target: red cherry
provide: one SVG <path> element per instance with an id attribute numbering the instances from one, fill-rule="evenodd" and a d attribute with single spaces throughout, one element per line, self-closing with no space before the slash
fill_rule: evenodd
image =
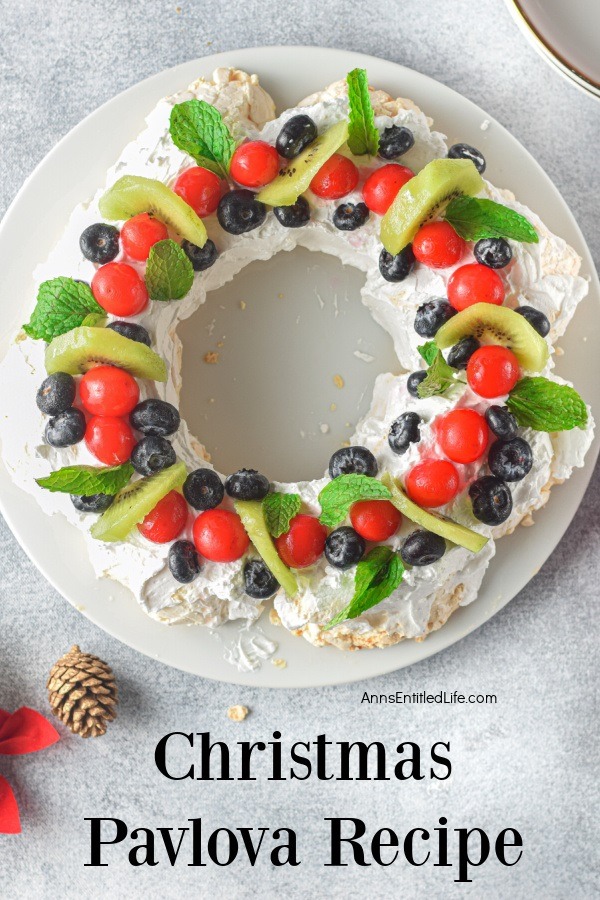
<path id="1" fill-rule="evenodd" d="M 322 198 L 331 199 L 339 199 L 352 191 L 358 183 L 359 177 L 358 169 L 350 159 L 339 154 L 335 153 L 327 160 L 314 176 L 310 184 L 310 188 L 314 194 Z"/>
<path id="2" fill-rule="evenodd" d="M 231 511 L 220 508 L 216 508 L 200 513 L 193 524 L 193 540 L 197 550 L 206 559 L 217 562 L 231 562 L 240 558 L 246 551 L 249 545 L 249 538 L 238 515 Z"/>
<path id="3" fill-rule="evenodd" d="M 287 566 L 295 568 L 303 568 L 313 565 L 323 553 L 328 530 L 315 518 L 309 515 L 299 514 L 291 520 L 290 526 L 288 531 L 275 539 L 275 545 L 281 559 Z"/>
<path id="4" fill-rule="evenodd" d="M 85 409 L 93 415 L 104 416 L 124 416 L 130 413 L 137 404 L 139 399 L 139 388 L 136 381 L 129 373 L 117 367 L 108 365 L 101 365 L 93 368 L 83 375 L 79 387 L 81 401 Z"/>
<path id="5" fill-rule="evenodd" d="M 505 297 L 505 289 L 502 279 L 494 269 L 478 263 L 470 263 L 455 270 L 448 281 L 447 290 L 448 300 L 455 309 L 460 311 L 476 303 L 483 302 L 501 306 Z"/>
<path id="6" fill-rule="evenodd" d="M 467 382 L 474 392 L 485 398 L 495 398 L 509 393 L 516 384 L 520 377 L 520 367 L 516 356 L 507 348 L 501 346 L 492 345 L 481 347 L 472 354 L 467 365 Z"/>
<path id="7" fill-rule="evenodd" d="M 109 313 L 119 317 L 134 316 L 144 309 L 148 300 L 148 295 L 144 281 L 133 267 L 124 263 L 111 262 L 99 268 L 93 278 L 91 285 L 93 294 L 98 304 Z"/>
<path id="8" fill-rule="evenodd" d="M 173 191 L 181 197 L 196 213 L 201 218 L 206 217 L 216 211 L 221 196 L 223 192 L 224 183 L 217 175 L 209 170 L 199 166 L 195 166 L 188 169 L 179 175 L 173 187 Z"/>
<path id="9" fill-rule="evenodd" d="M 259 188 L 269 183 L 277 176 L 279 169 L 279 157 L 275 148 L 264 141 L 249 141 L 239 146 L 235 151 L 231 160 L 230 169 L 231 176 L 238 184 L 252 188 Z"/>
<path id="10" fill-rule="evenodd" d="M 108 466 L 119 465 L 129 460 L 136 442 L 131 428 L 126 420 L 115 416 L 93 416 L 87 424 L 85 435 L 85 443 L 92 454 L 101 462 Z"/>
<path id="11" fill-rule="evenodd" d="M 437 424 L 437 435 L 440 446 L 446 456 L 454 462 L 464 464 L 472 463 L 479 459 L 484 453 L 488 443 L 489 435 L 488 427 L 484 416 L 472 409 L 464 409 L 460 408 L 452 411 L 443 416 Z"/>
<path id="12" fill-rule="evenodd" d="M 126 221 L 121 230 L 121 241 L 124 252 L 129 257 L 137 261 L 147 261 L 152 246 L 157 242 L 168 238 L 168 232 L 165 224 L 147 213 L 141 213 Z"/>
<path id="13" fill-rule="evenodd" d="M 350 513 L 351 522 L 356 532 L 366 540 L 374 542 L 384 541 L 397 531 L 402 521 L 402 515 L 389 500 L 365 500 L 356 502 L 351 508 Z"/>
<path id="14" fill-rule="evenodd" d="M 394 200 L 401 187 L 414 177 L 412 170 L 405 166 L 391 162 L 373 171 L 366 180 L 362 192 L 364 201 L 370 210 L 380 215 L 384 215 Z"/>
<path id="15" fill-rule="evenodd" d="M 165 543 L 175 540 L 182 532 L 186 524 L 188 516 L 188 508 L 184 497 L 178 492 L 174 490 L 165 495 L 137 527 L 141 534 L 149 540 L 155 543 Z"/>
<path id="16" fill-rule="evenodd" d="M 406 489 L 411 500 L 422 507 L 438 507 L 446 504 L 453 500 L 459 490 L 459 477 L 455 466 L 449 461 L 437 459 L 424 459 L 410 470 L 406 478 Z"/>
<path id="17" fill-rule="evenodd" d="M 437 221 L 423 225 L 416 234 L 412 244 L 413 253 L 419 262 L 431 268 L 446 268 L 454 265 L 459 262 L 466 250 L 466 243 L 456 232 L 447 221 Z"/>

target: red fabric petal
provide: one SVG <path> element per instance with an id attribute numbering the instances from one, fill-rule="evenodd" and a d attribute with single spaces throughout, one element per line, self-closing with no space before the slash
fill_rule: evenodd
<path id="1" fill-rule="evenodd" d="M 2 722 L 0 719 L 0 754 L 10 755 L 25 754 L 38 751 L 52 745 L 59 740 L 59 735 L 55 728 L 38 712 L 26 707 L 21 707 Z"/>
<path id="2" fill-rule="evenodd" d="M 0 833 L 5 834 L 17 834 L 21 832 L 21 825 L 17 802 L 9 783 L 4 777 L 0 776 Z"/>
<path id="3" fill-rule="evenodd" d="M 2 727 L 5 722 L 10 716 L 11 714 L 6 710 L 0 709 L 0 728 Z"/>

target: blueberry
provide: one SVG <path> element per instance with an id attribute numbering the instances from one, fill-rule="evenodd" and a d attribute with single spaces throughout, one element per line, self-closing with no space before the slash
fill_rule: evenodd
<path id="1" fill-rule="evenodd" d="M 36 403 L 41 412 L 51 416 L 56 416 L 66 411 L 71 407 L 76 395 L 76 385 L 73 377 L 67 373 L 57 372 L 47 377 L 38 390 L 36 398 Z"/>
<path id="2" fill-rule="evenodd" d="M 298 156 L 307 145 L 317 138 L 317 127 L 314 121 L 308 116 L 304 114 L 300 114 L 290 118 L 283 127 L 278 136 L 276 142 L 276 148 L 279 155 L 286 159 L 292 159 Z"/>
<path id="3" fill-rule="evenodd" d="M 474 247 L 474 254 L 476 261 L 493 269 L 498 269 L 503 268 L 509 264 L 512 258 L 512 251 L 509 242 L 502 238 L 488 238 L 477 241 Z"/>
<path id="4" fill-rule="evenodd" d="M 407 383 L 407 389 L 410 395 L 419 398 L 418 387 L 425 378 L 428 373 L 424 370 L 420 370 L 412 373 L 408 376 Z"/>
<path id="5" fill-rule="evenodd" d="M 225 482 L 225 490 L 228 495 L 234 499 L 241 500 L 262 500 L 268 493 L 270 489 L 270 483 L 266 477 L 255 470 L 241 469 L 227 478 Z"/>
<path id="6" fill-rule="evenodd" d="M 175 580 L 181 583 L 190 583 L 195 579 L 201 570 L 200 560 L 194 544 L 186 540 L 178 540 L 169 547 L 168 560 L 169 568 Z"/>
<path id="7" fill-rule="evenodd" d="M 381 251 L 379 259 L 379 269 L 381 274 L 386 281 L 393 282 L 399 282 L 405 279 L 411 271 L 415 260 L 411 245 L 407 245 L 399 254 L 392 256 L 385 248 Z"/>
<path id="8" fill-rule="evenodd" d="M 477 149 L 466 143 L 458 143 L 451 146 L 448 151 L 448 158 L 455 159 L 469 159 L 474 163 L 481 175 L 486 170 L 486 161 L 482 153 Z"/>
<path id="9" fill-rule="evenodd" d="M 113 321 L 106 327 L 131 340 L 144 344 L 149 347 L 151 346 L 151 340 L 148 331 L 141 325 L 134 323 L 122 321 Z"/>
<path id="10" fill-rule="evenodd" d="M 175 464 L 176 460 L 176 454 L 171 444 L 162 436 L 151 435 L 145 437 L 137 443 L 132 452 L 130 460 L 136 472 L 144 476 L 151 475 Z"/>
<path id="11" fill-rule="evenodd" d="M 488 464 L 492 474 L 508 482 L 514 482 L 522 480 L 531 470 L 533 463 L 533 456 L 531 447 L 527 441 L 520 437 L 515 437 L 508 439 L 499 439 L 492 444 L 489 451 Z"/>
<path id="12" fill-rule="evenodd" d="M 428 338 L 433 338 L 439 329 L 451 318 L 456 314 L 456 310 L 452 307 L 448 301 L 444 299 L 435 299 L 426 302 L 419 306 L 416 313 L 414 323 L 414 327 L 416 331 L 420 336 Z"/>
<path id="13" fill-rule="evenodd" d="M 331 457 L 329 463 L 329 474 L 332 479 L 344 474 L 360 474 L 372 477 L 376 477 L 378 470 L 377 462 L 373 454 L 366 448 L 362 446 L 351 446 L 342 448 L 335 452 Z"/>
<path id="14" fill-rule="evenodd" d="M 279 584 L 271 572 L 262 560 L 258 559 L 250 559 L 246 563 L 243 570 L 244 582 L 244 589 L 246 594 L 254 599 L 266 599 L 274 594 L 279 589 Z"/>
<path id="15" fill-rule="evenodd" d="M 211 267 L 215 262 L 218 256 L 217 248 L 212 240 L 207 239 L 203 247 L 199 247 L 188 240 L 183 240 L 181 246 L 192 264 L 194 271 L 202 271 Z"/>
<path id="16" fill-rule="evenodd" d="M 470 485 L 469 495 L 472 501 L 473 513 L 478 520 L 488 525 L 498 525 L 504 522 L 509 517 L 512 510 L 512 498 L 510 490 L 504 481 L 492 475 L 480 477 Z"/>
<path id="17" fill-rule="evenodd" d="M 167 436 L 176 432 L 180 423 L 180 416 L 178 410 L 171 404 L 164 400 L 149 398 L 139 403 L 130 414 L 130 423 L 137 430 L 146 435 Z"/>
<path id="18" fill-rule="evenodd" d="M 86 428 L 86 422 L 84 414 L 78 409 L 74 408 L 70 408 L 52 418 L 48 422 L 45 429 L 45 439 L 48 444 L 57 448 L 64 448 L 75 444 L 79 442 L 83 439 Z"/>
<path id="19" fill-rule="evenodd" d="M 92 495 L 71 495 L 71 500 L 74 506 L 78 511 L 86 513 L 95 512 L 100 513 L 108 509 L 114 500 L 114 496 L 100 493 Z"/>
<path id="20" fill-rule="evenodd" d="M 485 411 L 485 418 L 488 425 L 491 430 L 497 437 L 504 438 L 511 438 L 515 436 L 517 432 L 517 421 L 507 408 L 497 405 L 492 405 Z"/>
<path id="21" fill-rule="evenodd" d="M 547 317 L 541 311 L 529 306 L 521 306 L 516 308 L 515 312 L 516 312 L 523 316 L 535 330 L 539 334 L 544 337 L 549 333 L 550 327 L 550 323 Z"/>
<path id="22" fill-rule="evenodd" d="M 473 353 L 480 347 L 480 342 L 471 335 L 462 339 L 455 345 L 451 349 L 446 360 L 450 366 L 457 369 L 465 369 Z"/>
<path id="23" fill-rule="evenodd" d="M 412 148 L 415 142 L 413 132 L 405 126 L 392 125 L 386 128 L 380 136 L 378 156 L 389 161 L 402 155 Z"/>
<path id="24" fill-rule="evenodd" d="M 215 471 L 208 468 L 201 468 L 189 473 L 183 486 L 183 493 L 186 500 L 194 509 L 203 511 L 215 508 L 221 503 L 224 497 L 224 487 L 219 477 Z"/>
<path id="25" fill-rule="evenodd" d="M 388 443 L 393 452 L 399 455 L 405 453 L 408 448 L 410 443 L 417 443 L 420 439 L 420 432 L 419 427 L 422 421 L 420 416 L 415 412 L 405 412 L 398 417 L 391 425 L 388 436 Z"/>
<path id="26" fill-rule="evenodd" d="M 97 223 L 87 227 L 80 236 L 80 249 L 86 259 L 98 264 L 105 264 L 115 259 L 119 252 L 119 232 L 116 227 L 103 223 Z"/>
<path id="27" fill-rule="evenodd" d="M 352 231 L 357 229 L 366 223 L 369 217 L 369 210 L 365 203 L 361 202 L 356 204 L 352 203 L 343 203 L 337 207 L 333 215 L 333 223 L 336 228 L 343 231 Z"/>
<path id="28" fill-rule="evenodd" d="M 442 558 L 446 550 L 446 544 L 443 538 L 431 532 L 424 530 L 416 530 L 407 536 L 400 550 L 400 555 L 404 563 L 411 566 L 426 566 L 432 564 Z"/>
<path id="29" fill-rule="evenodd" d="M 218 220 L 222 228 L 231 234 L 238 235 L 252 230 L 260 226 L 266 217 L 266 205 L 257 200 L 254 193 L 245 189 L 231 190 L 221 198 L 217 211 Z"/>
<path id="30" fill-rule="evenodd" d="M 364 554 L 366 547 L 365 541 L 351 526 L 343 526 L 331 532 L 326 539 L 324 553 L 329 563 L 339 569 L 346 569 L 357 564 Z"/>
<path id="31" fill-rule="evenodd" d="M 276 218 L 282 226 L 289 228 L 296 228 L 301 227 L 308 223 L 310 219 L 310 208 L 306 198 L 300 196 L 293 205 L 274 207 L 274 213 Z"/>

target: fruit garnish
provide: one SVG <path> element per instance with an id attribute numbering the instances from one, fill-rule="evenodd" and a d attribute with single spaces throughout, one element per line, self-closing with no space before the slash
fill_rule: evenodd
<path id="1" fill-rule="evenodd" d="M 176 490 L 172 490 L 162 498 L 137 526 L 141 534 L 147 539 L 155 543 L 166 543 L 174 540 L 180 535 L 184 528 L 188 517 L 188 508 L 184 497 Z"/>
<path id="2" fill-rule="evenodd" d="M 194 272 L 192 264 L 183 249 L 174 240 L 166 239 L 154 244 L 150 250 L 145 275 L 146 286 L 151 299 L 157 301 L 165 301 L 181 299 L 188 293 L 192 286 L 194 278 Z"/>
<path id="3" fill-rule="evenodd" d="M 53 417 L 47 422 L 44 432 L 44 439 L 48 445 L 58 448 L 62 448 L 70 446 L 80 442 L 84 437 L 86 429 L 86 420 L 82 411 L 76 408 L 70 408 Z"/>
<path id="4" fill-rule="evenodd" d="M 546 378 L 540 376 L 522 378 L 510 392 L 506 405 L 520 426 L 551 433 L 558 431 L 570 430 L 577 427 L 582 428 L 588 424 L 588 412 L 584 401 L 575 389 L 569 385 L 553 382 Z"/>
<path id="5" fill-rule="evenodd" d="M 447 300 L 439 298 L 426 301 L 419 306 L 416 313 L 414 321 L 414 327 L 416 331 L 420 336 L 428 338 L 433 338 L 439 329 L 452 317 L 456 314 L 456 311 Z"/>
<path id="6" fill-rule="evenodd" d="M 482 457 L 487 447 L 489 439 L 489 430 L 484 416 L 475 410 L 468 408 L 458 408 L 450 411 L 437 420 L 435 426 L 437 439 L 445 456 L 453 462 L 464 464 L 473 463 Z"/>
<path id="7" fill-rule="evenodd" d="M 221 199 L 217 211 L 217 216 L 219 223 L 224 230 L 231 234 L 238 235 L 253 230 L 261 225 L 265 219 L 267 210 L 265 204 L 260 201 L 255 193 L 246 189 L 229 190 Z"/>
<path id="8" fill-rule="evenodd" d="M 476 261 L 493 269 L 500 269 L 505 267 L 512 261 L 512 250 L 508 241 L 502 238 L 488 238 L 477 241 L 473 249 L 473 251 Z"/>
<path id="9" fill-rule="evenodd" d="M 310 189 L 316 196 L 327 199 L 340 199 L 352 191 L 357 186 L 359 179 L 359 172 L 353 161 L 339 153 L 335 153 L 323 163 L 310 182 Z"/>
<path id="10" fill-rule="evenodd" d="M 287 206 L 274 207 L 273 210 L 275 217 L 281 225 L 287 228 L 297 228 L 306 225 L 310 220 L 310 207 L 305 197 L 300 196 L 294 204 Z"/>
<path id="11" fill-rule="evenodd" d="M 392 125 L 385 128 L 379 139 L 379 147 L 378 154 L 380 158 L 388 160 L 393 160 L 406 153 L 414 146 L 415 140 L 413 132 L 408 127 L 397 125 Z"/>
<path id="12" fill-rule="evenodd" d="M 390 254 L 385 248 L 382 248 L 379 258 L 379 270 L 381 275 L 388 282 L 395 283 L 403 281 L 410 273 L 415 262 L 415 258 L 411 245 L 407 245 L 398 254 L 394 255 Z"/>
<path id="13" fill-rule="evenodd" d="M 428 508 L 443 506 L 451 502 L 457 495 L 460 483 L 457 469 L 452 463 L 445 459 L 425 458 L 413 466 L 408 472 L 405 479 L 406 492 L 411 500 L 420 506 Z"/>
<path id="14" fill-rule="evenodd" d="M 183 486 L 183 493 L 189 505 L 200 511 L 205 511 L 219 506 L 224 497 L 224 488 L 220 478 L 214 470 L 207 468 L 200 468 L 189 473 Z"/>
<path id="15" fill-rule="evenodd" d="M 243 573 L 244 579 L 244 590 L 246 594 L 254 599 L 266 599 L 272 596 L 279 588 L 279 584 L 263 561 L 264 560 L 254 558 L 247 561 L 244 567 Z"/>
<path id="16" fill-rule="evenodd" d="M 176 407 L 167 401 L 155 398 L 148 398 L 139 403 L 132 412 L 130 416 L 130 421 L 133 427 L 145 435 L 166 437 L 176 432 L 180 424 L 180 414 Z"/>
<path id="17" fill-rule="evenodd" d="M 356 204 L 352 203 L 343 203 L 335 210 L 332 220 L 335 227 L 343 231 L 353 231 L 359 228 L 367 222 L 369 218 L 369 210 L 365 203 L 361 203 Z"/>
<path id="18" fill-rule="evenodd" d="M 48 342 L 80 325 L 89 314 L 93 313 L 103 317 L 105 313 L 94 297 L 88 284 L 65 277 L 59 277 L 42 283 L 38 290 L 36 305 L 28 324 L 24 325 L 23 329 L 28 336 L 34 339 L 41 339 Z"/>
<path id="19" fill-rule="evenodd" d="M 195 520 L 193 528 L 193 536 L 195 547 L 202 557 L 215 562 L 226 563 L 235 561 L 242 557 L 249 547 L 249 538 L 238 514 L 226 509 L 216 508 L 200 513 Z"/>
<path id="20" fill-rule="evenodd" d="M 157 436 L 145 436 L 135 446 L 131 455 L 130 460 L 136 472 L 145 476 L 151 475 L 175 464 L 176 460 L 176 454 L 172 444 L 165 437 Z"/>
<path id="21" fill-rule="evenodd" d="M 215 212 L 225 185 L 224 181 L 213 172 L 206 168 L 199 166 L 195 166 L 186 170 L 179 175 L 173 187 L 173 191 L 185 201 L 196 213 L 201 219 Z"/>
<path id="22" fill-rule="evenodd" d="M 135 379 L 127 372 L 121 368 L 114 366 L 100 365 L 91 369 L 82 377 L 79 387 L 80 398 L 85 410 L 93 415 L 108 416 L 124 416 L 129 414 L 139 401 L 139 388 Z"/>
<path id="23" fill-rule="evenodd" d="M 298 590 L 298 586 L 295 576 L 280 558 L 268 530 L 261 501 L 250 501 L 236 500 L 234 504 L 243 525 L 256 550 L 268 568 L 289 597 L 294 597 Z"/>
<path id="24" fill-rule="evenodd" d="M 377 479 L 368 475 L 350 473 L 337 476 L 321 490 L 318 499 L 321 506 L 320 522 L 324 525 L 334 528 L 346 518 L 352 505 L 361 500 L 390 499 L 389 490 Z"/>
<path id="25" fill-rule="evenodd" d="M 103 223 L 96 223 L 87 227 L 81 234 L 79 243 L 81 251 L 84 257 L 94 263 L 101 265 L 111 261 L 119 254 L 119 230 L 113 226 Z"/>
<path id="26" fill-rule="evenodd" d="M 388 473 L 383 473 L 381 482 L 389 489 L 391 496 L 391 501 L 406 518 L 430 532 L 467 549 L 475 553 L 479 552 L 488 542 L 488 538 L 459 523 L 420 507 L 410 499 L 402 488 Z"/>
<path id="27" fill-rule="evenodd" d="M 330 533 L 326 539 L 324 553 L 330 565 L 343 570 L 357 564 L 364 554 L 366 547 L 366 541 L 350 526 L 341 526 Z"/>
<path id="28" fill-rule="evenodd" d="M 479 303 L 471 306 L 455 315 L 436 332 L 435 341 L 440 350 L 455 345 L 462 337 L 473 336 L 483 344 L 493 344 L 506 347 L 512 351 L 524 369 L 537 372 L 544 368 L 549 358 L 549 349 L 546 342 L 523 316 L 504 306 L 497 306 L 487 303 Z"/>
<path id="29" fill-rule="evenodd" d="M 479 478 L 469 487 L 469 496 L 471 500 L 473 514 L 479 521 L 491 526 L 499 525 L 508 519 L 512 511 L 513 505 L 510 489 L 504 481 L 492 475 L 488 475 Z"/>
<path id="30" fill-rule="evenodd" d="M 198 165 L 209 170 L 222 177 L 227 177 L 231 160 L 236 144 L 219 111 L 213 106 L 202 100 L 192 99 L 175 105 L 170 114 L 170 132 L 173 142 L 179 149 L 193 157 Z"/>
<path id="31" fill-rule="evenodd" d="M 280 558 L 287 566 L 299 569 L 313 566 L 323 553 L 327 536 L 327 529 L 315 517 L 304 514 L 299 514 L 292 519 L 288 530 L 275 539 L 275 545 Z"/>
<path id="32" fill-rule="evenodd" d="M 85 442 L 88 449 L 100 462 L 110 466 L 118 465 L 128 461 L 135 446 L 135 438 L 129 424 L 125 419 L 115 416 L 94 416 L 87 422 L 85 434 Z"/>
<path id="33" fill-rule="evenodd" d="M 533 455 L 531 446 L 523 437 L 515 437 L 508 439 L 499 439 L 491 445 L 488 457 L 488 465 L 492 474 L 507 482 L 517 482 L 523 479 L 531 470 L 533 463 Z"/>
<path id="34" fill-rule="evenodd" d="M 335 479 L 342 475 L 354 474 L 374 477 L 377 475 L 378 467 L 376 457 L 365 446 L 354 446 L 344 447 L 334 452 L 329 461 L 328 470 L 331 478 Z"/>
<path id="35" fill-rule="evenodd" d="M 47 415 L 54 416 L 64 412 L 72 406 L 76 396 L 76 385 L 72 376 L 63 372 L 58 372 L 47 377 L 38 390 L 36 397 L 36 404 L 41 412 Z"/>
<path id="36" fill-rule="evenodd" d="M 383 245 L 390 254 L 396 255 L 411 242 L 423 224 L 440 216 L 452 199 L 464 194 L 471 195 L 476 194 L 484 188 L 483 179 L 471 161 L 464 159 L 435 159 L 428 164 L 400 190 L 391 206 L 382 220 L 380 234 Z"/>
<path id="37" fill-rule="evenodd" d="M 462 196 L 454 199 L 448 206 L 445 212 L 445 218 L 459 235 L 469 241 L 478 241 L 482 239 L 495 238 L 511 239 L 516 241 L 536 243 L 540 240 L 534 226 L 522 215 L 510 208 L 489 199 Z"/>
<path id="38" fill-rule="evenodd" d="M 159 220 L 145 211 L 133 217 L 125 222 L 121 230 L 121 242 L 125 253 L 128 257 L 137 261 L 147 261 L 152 246 L 168 238 L 168 232 L 166 226 Z"/>
<path id="39" fill-rule="evenodd" d="M 266 142 L 257 140 L 244 143 L 237 147 L 232 157 L 230 165 L 230 175 L 240 185 L 251 188 L 260 188 L 268 184 L 277 176 L 279 168 L 279 157 L 276 149 Z"/>
<path id="40" fill-rule="evenodd" d="M 169 568 L 175 580 L 181 583 L 191 583 L 201 571 L 201 566 L 197 552 L 193 543 L 187 540 L 178 540 L 169 549 L 168 560 Z"/>
<path id="41" fill-rule="evenodd" d="M 496 345 L 487 345 L 476 350 L 469 360 L 466 371 L 468 384 L 473 391 L 479 395 L 488 399 L 496 398 L 509 393 L 517 383 L 521 374 L 518 360 L 512 351 L 505 347 Z"/>
<path id="42" fill-rule="evenodd" d="M 348 127 L 346 122 L 342 121 L 331 127 L 314 141 L 298 156 L 268 185 L 259 192 L 256 199 L 271 206 L 283 206 L 292 205 L 300 195 L 308 189 L 313 178 L 325 162 L 346 142 L 348 134 Z"/>
<path id="43" fill-rule="evenodd" d="M 39 486 L 52 492 L 58 492 L 84 496 L 102 494 L 111 496 L 117 494 L 129 481 L 133 473 L 133 468 L 129 462 L 124 464 L 106 468 L 95 467 L 84 465 L 67 466 L 53 472 L 49 475 L 35 480 Z"/>
<path id="44" fill-rule="evenodd" d="M 91 529 L 91 533 L 94 538 L 109 542 L 124 540 L 135 527 L 139 523 L 154 509 L 159 501 L 171 491 L 181 487 L 186 477 L 186 467 L 181 461 L 173 466 L 156 474 L 128 484 L 116 496 L 112 504 L 94 524 Z"/>
<path id="45" fill-rule="evenodd" d="M 407 167 L 396 163 L 389 163 L 374 170 L 368 177 L 363 185 L 362 194 L 364 202 L 370 210 L 382 216 L 387 212 L 399 191 L 406 183 L 414 177 L 413 171 Z"/>
<path id="46" fill-rule="evenodd" d="M 483 174 L 486 168 L 486 161 L 484 156 L 480 150 L 466 143 L 456 143 L 449 148 L 447 155 L 449 159 L 460 159 L 469 160 L 473 163 L 480 174 Z"/>
<path id="47" fill-rule="evenodd" d="M 417 530 L 408 535 L 404 541 L 400 549 L 400 554 L 403 561 L 406 565 L 419 567 L 430 565 L 442 558 L 446 550 L 446 543 L 444 538 L 430 531 L 422 530 Z"/>
<path id="48" fill-rule="evenodd" d="M 434 269 L 450 267 L 459 262 L 466 250 L 466 245 L 464 240 L 448 222 L 437 221 L 427 223 L 420 228 L 413 240 L 412 246 L 415 257 L 420 263 Z"/>
<path id="49" fill-rule="evenodd" d="M 372 156 L 377 155 L 379 147 L 379 135 L 374 122 L 374 112 L 369 93 L 367 73 L 364 69 L 356 68 L 349 73 L 346 78 L 348 90 L 348 145 L 351 152 L 356 155 L 368 154 Z"/>
<path id="50" fill-rule="evenodd" d="M 479 263 L 469 263 L 458 268 L 451 275 L 447 285 L 447 293 L 448 299 L 455 310 L 460 311 L 478 303 L 485 303 L 499 306 L 503 304 L 506 290 L 503 280 L 495 270 Z"/>
<path id="51" fill-rule="evenodd" d="M 393 452 L 399 455 L 404 454 L 408 449 L 411 443 L 416 443 L 420 441 L 420 426 L 422 421 L 420 416 L 415 411 L 408 411 L 403 413 L 396 419 L 391 424 L 388 435 L 388 443 Z"/>
<path id="52" fill-rule="evenodd" d="M 268 478 L 257 471 L 252 469 L 241 469 L 227 477 L 224 487 L 227 494 L 234 500 L 263 500 L 267 495 L 270 489 L 270 484 Z"/>
<path id="53" fill-rule="evenodd" d="M 64 372 L 74 375 L 82 374 L 100 364 L 114 365 L 124 369 L 136 377 L 164 382 L 167 378 L 166 366 L 161 357 L 144 344 L 125 337 L 109 328 L 80 327 L 53 339 L 46 350 L 45 361 L 47 373 Z"/>
<path id="54" fill-rule="evenodd" d="M 271 492 L 263 499 L 263 510 L 267 527 L 269 532 L 274 538 L 278 537 L 289 529 L 290 522 L 300 511 L 302 505 L 302 501 L 300 495 L 293 493 Z"/>
<path id="55" fill-rule="evenodd" d="M 118 262 L 111 262 L 97 270 L 92 280 L 92 291 L 95 298 L 102 308 L 113 315 L 127 317 L 137 315 L 146 307 L 148 300 L 148 293 L 143 279 L 135 268 L 126 263 Z"/>
<path id="56" fill-rule="evenodd" d="M 355 589 L 354 594 L 350 602 L 326 624 L 325 629 L 327 630 L 349 619 L 356 618 L 391 595 L 401 582 L 404 574 L 404 566 L 399 555 L 386 546 L 377 546 L 370 551 L 367 556 L 358 563 L 355 576 Z"/>
<path id="57" fill-rule="evenodd" d="M 299 114 L 288 119 L 282 128 L 276 140 L 276 149 L 279 155 L 286 159 L 294 159 L 304 150 L 306 146 L 316 139 L 318 133 L 316 125 L 312 119 L 307 115 L 303 114 Z"/>
<path id="58" fill-rule="evenodd" d="M 140 213 L 147 212 L 157 216 L 161 221 L 170 226 L 182 237 L 202 248 L 207 238 L 206 230 L 201 220 L 187 203 L 160 181 L 136 175 L 124 175 L 100 199 L 99 208 L 104 217 L 114 220 L 128 219 Z"/>
<path id="59" fill-rule="evenodd" d="M 363 500 L 353 504 L 350 510 L 350 519 L 353 527 L 358 534 L 367 541 L 374 542 L 382 542 L 388 540 L 398 529 L 402 521 L 402 515 L 394 505 L 388 500 Z"/>

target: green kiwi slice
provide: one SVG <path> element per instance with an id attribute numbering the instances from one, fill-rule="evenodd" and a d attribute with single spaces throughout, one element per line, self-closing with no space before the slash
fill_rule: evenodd
<path id="1" fill-rule="evenodd" d="M 435 159 L 426 165 L 415 177 L 411 179 L 401 188 L 381 222 L 380 237 L 385 248 L 391 255 L 396 255 L 413 240 L 420 227 L 427 222 L 439 217 L 451 200 L 462 195 L 474 196 L 484 188 L 484 181 L 472 161 L 467 159 Z"/>
<path id="2" fill-rule="evenodd" d="M 258 193 L 257 200 L 272 206 L 288 206 L 294 204 L 300 195 L 308 189 L 313 177 L 327 160 L 346 142 L 348 134 L 348 125 L 346 121 L 342 121 L 331 127 L 316 139 L 296 158 L 290 161 L 289 165 L 280 172 L 278 176 Z"/>
<path id="3" fill-rule="evenodd" d="M 486 303 L 477 303 L 459 312 L 440 328 L 435 336 L 435 342 L 440 349 L 445 349 L 454 345 L 461 339 L 468 336 L 476 337 L 482 344 L 492 344 L 504 346 L 513 352 L 524 369 L 534 372 L 539 372 L 543 370 L 549 358 L 549 348 L 547 343 L 524 317 L 507 307 Z"/>
<path id="4" fill-rule="evenodd" d="M 183 462 L 177 462 L 172 466 L 152 475 L 130 483 L 117 494 L 111 505 L 92 526 L 91 533 L 94 538 L 106 542 L 115 542 L 125 540 L 134 527 L 143 520 L 148 513 L 152 511 L 159 501 L 171 491 L 180 488 L 184 483 L 187 472 Z"/>
<path id="5" fill-rule="evenodd" d="M 400 486 L 388 473 L 384 473 L 381 479 L 382 483 L 390 490 L 392 503 L 406 518 L 425 529 L 439 536 L 472 552 L 477 553 L 487 544 L 488 538 L 477 532 L 438 514 L 423 509 L 411 501 Z"/>
<path id="6" fill-rule="evenodd" d="M 298 586 L 295 576 L 283 562 L 278 554 L 268 530 L 265 520 L 261 501 L 235 501 L 234 506 L 256 550 L 266 565 L 289 597 L 293 597 L 298 592 Z"/>
<path id="7" fill-rule="evenodd" d="M 123 220 L 144 212 L 151 213 L 171 227 L 182 237 L 199 247 L 203 247 L 207 239 L 206 229 L 202 221 L 188 204 L 162 182 L 141 176 L 124 175 L 100 198 L 99 207 L 101 215 L 108 220 Z"/>
<path id="8" fill-rule="evenodd" d="M 53 339 L 46 349 L 45 360 L 47 373 L 63 372 L 73 375 L 83 374 L 96 365 L 103 364 L 114 365 L 124 369 L 134 376 L 162 382 L 167 381 L 167 370 L 163 359 L 150 348 L 140 342 L 132 340 L 108 328 L 81 326 Z"/>

